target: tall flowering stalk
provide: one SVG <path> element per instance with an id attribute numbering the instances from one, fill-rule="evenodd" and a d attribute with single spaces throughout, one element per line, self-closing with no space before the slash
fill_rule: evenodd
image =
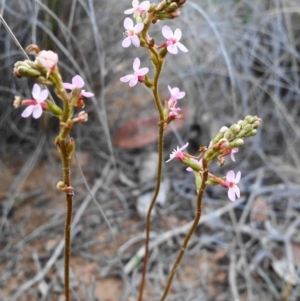
<path id="1" fill-rule="evenodd" d="M 71 83 L 63 83 L 58 66 L 58 55 L 52 51 L 40 50 L 38 46 L 34 45 L 27 46 L 27 51 L 34 52 L 36 56 L 35 61 L 26 60 L 16 62 L 14 68 L 14 75 L 17 77 L 30 77 L 35 78 L 38 83 L 48 86 L 53 86 L 55 93 L 62 102 L 59 106 L 52 100 L 48 98 L 49 94 L 47 89 L 42 90 L 38 84 L 34 84 L 32 91 L 33 99 L 28 99 L 22 100 L 19 96 L 15 96 L 14 105 L 16 108 L 20 106 L 27 106 L 21 116 L 27 119 L 31 114 L 34 119 L 40 118 L 43 113 L 47 113 L 57 117 L 60 123 L 59 133 L 55 140 L 55 144 L 60 154 L 63 172 L 62 176 L 62 180 L 57 183 L 57 189 L 65 194 L 67 210 L 66 210 L 65 233 L 64 266 L 64 280 L 65 300 L 70 301 L 70 295 L 69 279 L 70 259 L 71 225 L 74 193 L 74 189 L 71 185 L 71 178 L 70 163 L 76 147 L 74 139 L 70 138 L 70 131 L 75 123 L 79 123 L 86 122 L 88 118 L 87 112 L 81 111 L 75 116 L 75 107 L 84 108 L 84 99 L 94 96 L 94 93 L 83 91 L 84 81 L 79 75 L 74 76 Z"/>
<path id="2" fill-rule="evenodd" d="M 182 32 L 178 27 L 174 31 L 167 25 L 162 26 L 162 36 L 167 40 L 160 45 L 156 45 L 149 32 L 151 26 L 160 20 L 174 19 L 180 16 L 180 9 L 184 4 L 186 0 L 165 0 L 157 4 L 152 4 L 148 1 L 139 2 L 138 0 L 132 0 L 132 7 L 123 12 L 128 15 L 133 14 L 136 24 L 128 16 L 123 23 L 126 30 L 122 46 L 126 48 L 132 44 L 137 47 L 142 47 L 148 50 L 149 56 L 154 69 L 153 79 L 148 77 L 149 68 L 140 68 L 141 62 L 139 58 L 135 58 L 133 64 L 134 73 L 121 77 L 120 80 L 125 83 L 129 83 L 129 87 L 133 87 L 139 82 L 151 89 L 159 117 L 158 128 L 158 150 L 159 156 L 155 191 L 146 216 L 146 227 L 145 252 L 138 301 L 142 301 L 149 253 L 149 236 L 151 224 L 151 213 L 154 206 L 159 192 L 161 179 L 163 161 L 164 129 L 170 123 L 177 119 L 182 119 L 181 108 L 177 106 L 178 101 L 185 96 L 185 92 L 176 87 L 167 86 L 171 95 L 169 99 L 162 102 L 159 94 L 158 83 L 167 55 L 177 55 L 179 51 L 187 54 L 188 50 L 180 41 L 182 37 Z M 183 151 L 188 147 L 188 143 L 181 147 L 177 147 L 172 153 L 167 163 L 176 158 L 187 166 L 187 172 L 194 172 L 197 191 L 197 202 L 195 219 L 191 228 L 185 238 L 178 256 L 169 277 L 164 293 L 160 300 L 164 301 L 168 293 L 177 268 L 183 256 L 189 240 L 200 220 L 203 194 L 207 185 L 220 185 L 228 189 L 228 197 L 232 201 L 240 197 L 240 190 L 238 186 L 241 176 L 240 170 L 235 176 L 234 170 L 229 171 L 225 177 L 219 177 L 210 173 L 208 167 L 213 160 L 217 159 L 220 165 L 224 165 L 226 156 L 230 155 L 231 159 L 235 161 L 234 155 L 243 144 L 243 139 L 256 134 L 256 130 L 262 121 L 258 117 L 247 116 L 244 120 L 232 125 L 229 129 L 223 126 L 208 147 L 201 147 L 199 155 L 195 157 Z"/>

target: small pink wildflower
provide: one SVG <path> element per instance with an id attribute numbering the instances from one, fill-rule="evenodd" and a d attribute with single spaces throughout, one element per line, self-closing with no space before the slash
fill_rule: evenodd
<path id="1" fill-rule="evenodd" d="M 174 149 L 172 153 L 170 154 L 170 158 L 165 162 L 167 163 L 174 159 L 175 158 L 179 159 L 181 162 L 184 158 L 185 153 L 181 151 L 188 147 L 189 143 L 185 143 L 187 144 L 183 145 L 180 149 L 177 145 L 177 149 Z"/>
<path id="2" fill-rule="evenodd" d="M 173 107 L 169 109 L 168 118 L 169 120 L 178 119 L 183 119 L 183 115 L 178 113 L 178 112 L 182 110 L 178 107 L 177 108 Z"/>
<path id="3" fill-rule="evenodd" d="M 202 159 L 202 157 L 199 161 L 193 158 L 190 159 L 190 160 L 198 164 L 201 169 L 203 169 Z M 193 172 L 194 170 L 190 167 L 188 167 L 185 169 L 189 172 Z"/>
<path id="4" fill-rule="evenodd" d="M 129 86 L 132 87 L 136 85 L 139 80 L 143 80 L 143 77 L 149 72 L 149 68 L 146 67 L 139 69 L 141 63 L 139 58 L 135 58 L 135 59 L 133 63 L 133 67 L 134 73 L 132 74 L 130 74 L 120 78 L 120 81 L 125 83 L 129 82 Z"/>
<path id="5" fill-rule="evenodd" d="M 238 186 L 235 184 L 238 184 L 240 180 L 241 176 L 241 172 L 239 170 L 235 177 L 235 175 L 234 171 L 230 170 L 227 174 L 226 177 L 226 181 L 224 182 L 224 186 L 228 187 L 228 197 L 231 201 L 235 201 L 237 196 L 238 199 L 240 196 L 240 190 Z"/>
<path id="6" fill-rule="evenodd" d="M 169 91 L 171 95 L 170 99 L 168 101 L 169 108 L 171 107 L 175 107 L 178 99 L 182 99 L 186 94 L 185 92 L 181 91 L 180 91 L 178 87 L 170 88 L 172 87 L 168 86 Z"/>
<path id="7" fill-rule="evenodd" d="M 72 78 L 72 84 L 70 83 L 63 83 L 63 86 L 64 88 L 72 91 L 76 89 L 82 89 L 83 85 L 84 87 L 84 82 L 81 76 L 77 75 Z M 88 98 L 94 96 L 94 94 L 90 92 L 86 92 L 85 90 L 81 90 L 81 92 L 80 96 L 82 96 Z"/>
<path id="8" fill-rule="evenodd" d="M 125 48 L 129 47 L 131 44 L 131 42 L 134 46 L 139 47 L 140 45 L 140 41 L 138 36 L 136 35 L 143 30 L 144 26 L 144 24 L 143 23 L 139 23 L 134 26 L 132 19 L 128 18 L 127 17 L 124 21 L 124 26 L 126 30 L 125 34 L 126 36 L 127 37 L 123 40 L 122 45 Z"/>
<path id="9" fill-rule="evenodd" d="M 53 69 L 58 62 L 58 55 L 52 51 L 51 50 L 47 51 L 45 50 L 41 50 L 37 55 L 36 60 L 45 68 L 50 70 L 54 70 Z"/>
<path id="10" fill-rule="evenodd" d="M 126 14 L 130 14 L 137 13 L 141 15 L 149 9 L 150 5 L 150 1 L 144 1 L 139 4 L 139 1 L 137 0 L 133 0 L 132 3 L 133 8 L 129 9 L 128 9 L 123 13 Z"/>
<path id="11" fill-rule="evenodd" d="M 165 25 L 162 29 L 162 32 L 163 36 L 168 40 L 164 43 L 167 45 L 167 49 L 169 53 L 173 54 L 177 54 L 178 52 L 177 46 L 181 51 L 185 52 L 188 52 L 188 49 L 181 43 L 178 41 L 181 39 L 182 33 L 180 29 L 176 29 L 173 34 L 172 29 L 171 31 L 170 27 Z"/>
<path id="12" fill-rule="evenodd" d="M 34 99 L 30 100 L 26 100 L 22 101 L 22 104 L 31 104 L 23 111 L 24 112 L 20 115 L 25 118 L 29 117 L 32 114 L 33 118 L 37 119 L 42 115 L 43 109 L 45 105 L 44 103 L 48 96 L 48 91 L 47 89 L 41 90 L 40 86 L 38 84 L 34 84 L 32 91 L 32 95 Z"/>

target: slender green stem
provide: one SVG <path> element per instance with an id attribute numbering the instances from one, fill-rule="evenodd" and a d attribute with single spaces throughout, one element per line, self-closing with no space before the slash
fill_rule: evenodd
<path id="1" fill-rule="evenodd" d="M 167 296 L 172 283 L 173 278 L 184 254 L 188 243 L 198 224 L 201 216 L 202 206 L 202 200 L 206 185 L 206 182 L 208 178 L 208 172 L 207 163 L 203 158 L 203 172 L 202 183 L 198 193 L 197 199 L 197 203 L 196 214 L 193 224 L 186 236 L 181 247 L 180 251 L 174 264 L 168 279 L 167 284 L 162 297 L 161 297 L 160 301 L 164 301 L 166 297 Z"/>
<path id="2" fill-rule="evenodd" d="M 164 122 L 163 109 L 159 95 L 158 90 L 158 81 L 160 73 L 162 69 L 163 64 L 163 60 L 157 62 L 155 66 L 156 72 L 155 71 L 153 94 L 156 106 L 158 110 L 159 114 L 159 118 L 160 120 L 158 124 L 159 125 L 158 136 L 158 154 L 159 154 L 157 170 L 156 185 L 153 197 L 150 204 L 147 214 L 146 219 L 146 229 L 145 248 L 145 252 L 142 273 L 141 281 L 140 285 L 138 301 L 142 301 L 144 287 L 145 283 L 149 253 L 150 230 L 151 228 L 151 214 L 157 198 L 160 189 L 160 185 L 162 176 L 163 152 L 164 144 L 164 126 L 165 128 Z"/>

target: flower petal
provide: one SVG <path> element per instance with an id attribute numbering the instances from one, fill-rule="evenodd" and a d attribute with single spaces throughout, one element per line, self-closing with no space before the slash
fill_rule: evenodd
<path id="1" fill-rule="evenodd" d="M 139 6 L 142 10 L 147 11 L 149 9 L 150 5 L 150 1 L 143 1 Z"/>
<path id="2" fill-rule="evenodd" d="M 168 88 L 171 95 L 172 95 L 172 89 L 168 84 Z"/>
<path id="3" fill-rule="evenodd" d="M 239 183 L 239 182 L 241 178 L 241 172 L 239 171 L 236 175 L 235 179 L 235 183 Z"/>
<path id="4" fill-rule="evenodd" d="M 74 89 L 74 86 L 70 83 L 63 83 L 63 86 L 65 89 L 72 90 Z"/>
<path id="5" fill-rule="evenodd" d="M 139 58 L 135 58 L 134 62 L 133 63 L 133 69 L 134 71 L 138 71 L 140 66 L 140 59 Z"/>
<path id="6" fill-rule="evenodd" d="M 181 91 L 181 92 L 178 93 L 176 98 L 178 99 L 182 99 L 184 96 L 185 98 L 186 92 Z"/>
<path id="7" fill-rule="evenodd" d="M 130 37 L 126 37 L 122 42 L 122 46 L 125 48 L 129 47 L 131 44 L 131 38 Z"/>
<path id="8" fill-rule="evenodd" d="M 165 25 L 164 27 L 163 25 L 162 32 L 163 36 L 167 39 L 169 39 L 173 38 L 173 33 L 169 26 Z"/>
<path id="9" fill-rule="evenodd" d="M 233 189 L 235 193 L 238 198 L 240 197 L 240 190 L 238 186 L 236 185 L 231 189 Z"/>
<path id="10" fill-rule="evenodd" d="M 131 40 L 133 44 L 135 47 L 139 47 L 140 46 L 140 42 L 139 38 L 135 35 L 134 34 L 131 38 Z"/>
<path id="11" fill-rule="evenodd" d="M 139 1 L 137 0 L 133 0 L 132 3 L 133 8 L 137 8 L 139 5 Z"/>
<path id="12" fill-rule="evenodd" d="M 90 92 L 82 91 L 81 95 L 87 98 L 89 98 L 94 96 L 94 94 Z"/>
<path id="13" fill-rule="evenodd" d="M 179 41 L 181 39 L 182 35 L 182 33 L 180 29 L 176 29 L 174 33 L 174 36 L 177 41 Z"/>
<path id="14" fill-rule="evenodd" d="M 180 50 L 184 52 L 188 52 L 188 50 L 182 43 L 178 42 L 176 44 Z"/>
<path id="15" fill-rule="evenodd" d="M 48 90 L 46 89 L 45 89 L 41 91 L 39 95 L 38 99 L 36 99 L 37 101 L 41 103 L 42 102 L 44 102 L 47 98 L 49 94 Z"/>
<path id="16" fill-rule="evenodd" d="M 142 76 L 148 73 L 149 72 L 149 68 L 145 67 L 140 69 L 136 72 L 138 76 Z"/>
<path id="17" fill-rule="evenodd" d="M 131 73 L 130 75 L 126 75 L 126 76 L 120 78 L 120 81 L 126 83 L 130 81 L 133 77 L 133 76 Z"/>
<path id="18" fill-rule="evenodd" d="M 30 105 L 23 111 L 24 112 L 20 115 L 25 118 L 29 117 L 32 113 L 34 108 L 34 105 Z"/>
<path id="19" fill-rule="evenodd" d="M 136 76 L 135 76 L 130 80 L 129 85 L 131 87 L 132 87 L 136 85 L 138 81 L 138 77 Z"/>
<path id="20" fill-rule="evenodd" d="M 144 24 L 143 23 L 139 23 L 135 25 L 134 30 L 135 33 L 138 33 L 142 31 L 144 27 Z"/>
<path id="21" fill-rule="evenodd" d="M 134 12 L 134 8 L 130 8 L 132 9 L 128 9 L 124 11 L 124 14 L 133 14 Z"/>
<path id="22" fill-rule="evenodd" d="M 128 30 L 133 28 L 133 20 L 131 18 L 127 17 L 126 19 L 125 17 L 124 24 L 125 29 L 126 29 Z"/>
<path id="23" fill-rule="evenodd" d="M 72 78 L 72 82 L 73 86 L 74 86 L 79 89 L 80 89 L 84 86 L 84 82 L 81 76 L 77 75 Z"/>
<path id="24" fill-rule="evenodd" d="M 233 170 L 231 170 L 227 172 L 226 177 L 226 181 L 230 182 L 234 182 L 235 178 L 235 175 Z"/>
<path id="25" fill-rule="evenodd" d="M 235 191 L 233 189 L 229 188 L 228 193 L 228 197 L 230 200 L 230 201 L 234 202 L 236 198 Z"/>
<path id="26" fill-rule="evenodd" d="M 37 106 L 34 106 L 32 114 L 33 118 L 37 119 L 41 116 L 43 111 L 41 106 L 39 105 L 35 105 Z"/>
<path id="27" fill-rule="evenodd" d="M 173 45 L 169 45 L 167 48 L 168 52 L 172 54 L 177 54 L 178 52 L 177 46 L 174 44 Z"/>
<path id="28" fill-rule="evenodd" d="M 35 100 L 38 100 L 41 92 L 41 89 L 39 85 L 38 84 L 34 84 L 32 91 L 32 95 Z"/>

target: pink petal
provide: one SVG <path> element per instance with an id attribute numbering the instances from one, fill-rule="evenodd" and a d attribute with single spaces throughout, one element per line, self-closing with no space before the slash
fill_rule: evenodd
<path id="1" fill-rule="evenodd" d="M 150 1 L 143 1 L 139 6 L 142 10 L 147 11 L 149 9 L 150 5 Z"/>
<path id="2" fill-rule="evenodd" d="M 35 106 L 33 109 L 33 114 L 32 112 L 33 118 L 37 119 L 41 116 L 43 111 L 41 106 L 39 105 Z"/>
<path id="3" fill-rule="evenodd" d="M 122 46 L 125 48 L 129 47 L 131 44 L 131 38 L 130 37 L 126 37 L 122 42 Z"/>
<path id="4" fill-rule="evenodd" d="M 39 85 L 38 84 L 34 84 L 32 91 L 32 95 L 35 100 L 38 100 L 40 95 L 41 89 Z"/>
<path id="5" fill-rule="evenodd" d="M 236 198 L 235 191 L 233 189 L 229 188 L 228 193 L 228 197 L 230 200 L 230 201 L 234 202 Z"/>
<path id="6" fill-rule="evenodd" d="M 129 86 L 132 87 L 136 85 L 138 81 L 138 76 L 137 78 L 136 76 L 132 78 L 129 83 Z"/>
<path id="7" fill-rule="evenodd" d="M 229 182 L 234 182 L 235 178 L 235 175 L 233 170 L 232 170 L 228 171 L 228 172 L 226 176 L 226 180 Z"/>
<path id="8" fill-rule="evenodd" d="M 140 59 L 139 58 L 135 58 L 134 62 L 133 63 L 133 69 L 134 71 L 138 71 L 140 66 Z"/>
<path id="9" fill-rule="evenodd" d="M 133 28 L 133 23 L 132 19 L 127 17 L 126 19 L 125 17 L 124 24 L 125 29 L 127 29 L 128 30 Z"/>
<path id="10" fill-rule="evenodd" d="M 134 12 L 134 8 L 130 8 L 132 9 L 128 9 L 124 11 L 124 14 L 133 14 Z"/>
<path id="11" fill-rule="evenodd" d="M 74 86 L 72 84 L 68 83 L 63 83 L 63 86 L 65 89 L 72 90 L 74 89 Z"/>
<path id="12" fill-rule="evenodd" d="M 34 108 L 34 105 L 31 105 L 29 106 L 25 109 L 21 115 L 21 116 L 25 118 L 29 117 L 32 113 Z"/>
<path id="13" fill-rule="evenodd" d="M 74 86 L 79 89 L 80 89 L 84 86 L 84 82 L 82 78 L 80 77 L 82 76 L 77 75 L 72 78 L 72 82 L 73 86 Z"/>
<path id="14" fill-rule="evenodd" d="M 139 23 L 135 25 L 134 29 L 135 33 L 138 33 L 142 31 L 144 27 L 144 24 L 143 23 Z"/>
<path id="15" fill-rule="evenodd" d="M 89 92 L 82 91 L 81 95 L 87 98 L 93 97 L 95 95 L 93 93 Z"/>
<path id="16" fill-rule="evenodd" d="M 130 81 L 134 76 L 131 74 L 130 75 L 126 75 L 126 76 L 120 78 L 120 81 L 126 83 Z"/>
<path id="17" fill-rule="evenodd" d="M 179 99 L 183 99 L 181 98 L 185 97 L 186 93 L 182 91 L 178 93 L 176 98 Z"/>
<path id="18" fill-rule="evenodd" d="M 171 95 L 172 95 L 172 89 L 168 84 L 168 88 Z"/>
<path id="19" fill-rule="evenodd" d="M 165 25 L 164 27 L 163 25 L 162 32 L 163 36 L 167 39 L 169 39 L 173 38 L 173 33 L 169 26 Z"/>
<path id="20" fill-rule="evenodd" d="M 138 76 L 142 76 L 148 73 L 149 72 L 149 68 L 145 67 L 140 69 L 136 72 Z"/>
<path id="21" fill-rule="evenodd" d="M 180 29 L 176 29 L 174 33 L 174 36 L 177 41 L 179 41 L 181 39 L 182 35 L 182 33 Z"/>
<path id="22" fill-rule="evenodd" d="M 240 171 L 236 174 L 235 181 L 233 182 L 238 183 L 239 183 L 239 182 L 241 178 L 241 172 Z"/>
<path id="23" fill-rule="evenodd" d="M 240 190 L 238 186 L 236 185 L 232 188 L 238 198 L 240 197 Z"/>
<path id="24" fill-rule="evenodd" d="M 233 153 L 232 151 L 230 156 L 232 161 L 235 162 L 234 151 Z"/>
<path id="25" fill-rule="evenodd" d="M 137 0 L 133 0 L 132 3 L 133 8 L 137 8 L 139 5 L 139 1 Z"/>
<path id="26" fill-rule="evenodd" d="M 45 89 L 41 91 L 39 95 L 38 99 L 36 99 L 37 101 L 41 103 L 42 102 L 44 102 L 47 98 L 49 94 L 48 90 L 46 89 Z"/>
<path id="27" fill-rule="evenodd" d="M 188 50 L 182 43 L 178 42 L 176 44 L 180 50 L 184 52 L 188 52 Z"/>
<path id="28" fill-rule="evenodd" d="M 174 87 L 172 90 L 172 93 L 171 93 L 173 96 L 177 96 L 175 95 L 179 92 L 179 88 L 178 87 Z M 176 98 L 177 98 L 178 97 L 176 97 Z"/>
<path id="29" fill-rule="evenodd" d="M 178 52 L 177 46 L 175 44 L 173 45 L 169 45 L 167 48 L 168 52 L 172 54 L 177 54 Z"/>
<path id="30" fill-rule="evenodd" d="M 135 47 L 139 47 L 140 46 L 140 42 L 139 38 L 135 35 L 131 37 L 131 40 L 133 44 Z"/>

